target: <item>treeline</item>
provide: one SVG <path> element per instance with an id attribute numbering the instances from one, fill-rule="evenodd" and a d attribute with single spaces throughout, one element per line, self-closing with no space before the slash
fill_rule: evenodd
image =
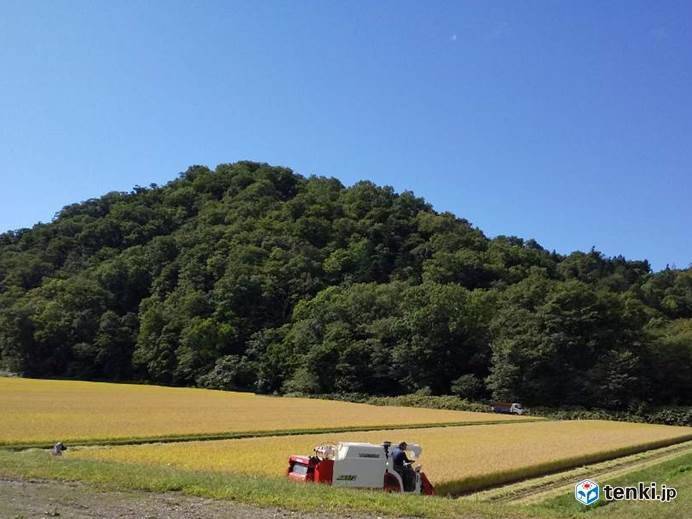
<path id="1" fill-rule="evenodd" d="M 435 211 L 423 199 L 364 181 L 346 189 L 336 178 L 302 177 L 286 169 L 246 161 L 210 169 L 196 165 L 165 186 L 136 187 L 131 193 L 114 193 L 66 207 L 49 223 L 0 235 L 0 368 L 30 376 L 142 381 L 268 392 L 403 394 L 411 393 L 454 394 L 473 400 L 492 398 L 521 400 L 528 405 L 579 406 L 625 409 L 645 405 L 689 405 L 692 399 L 692 270 L 667 269 L 653 274 L 648 262 L 605 257 L 595 250 L 565 256 L 544 250 L 536 241 L 504 236 L 490 239 L 464 219 Z"/>

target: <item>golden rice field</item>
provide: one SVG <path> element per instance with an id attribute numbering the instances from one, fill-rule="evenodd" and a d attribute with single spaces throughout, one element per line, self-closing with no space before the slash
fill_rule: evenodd
<path id="1" fill-rule="evenodd" d="M 690 428 L 605 421 L 547 421 L 511 424 L 436 428 L 276 437 L 79 449 L 69 453 L 69 457 L 143 464 L 165 464 L 184 469 L 235 472 L 271 476 L 283 476 L 289 454 L 310 454 L 315 445 L 326 442 L 347 441 L 361 441 L 379 443 L 385 440 L 415 442 L 422 445 L 423 451 L 420 461 L 432 482 L 442 493 L 467 491 L 560 469 L 636 452 L 648 448 L 670 444 L 692 436 Z"/>
<path id="2" fill-rule="evenodd" d="M 40 380 L 0 377 L 0 444 L 106 439 L 156 437 L 184 435 L 323 428 L 494 421 L 516 418 L 496 414 L 398 407 L 377 407 L 369 405 L 311 399 L 281 398 L 244 393 L 217 391 L 201 389 L 72 381 Z"/>

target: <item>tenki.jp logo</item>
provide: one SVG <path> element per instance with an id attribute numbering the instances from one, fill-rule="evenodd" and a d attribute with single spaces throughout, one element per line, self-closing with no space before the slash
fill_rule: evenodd
<path id="1" fill-rule="evenodd" d="M 600 494 L 600 487 L 596 482 L 587 479 L 581 481 L 575 485 L 575 499 L 585 505 L 590 505 L 598 501 Z"/>
<path id="2" fill-rule="evenodd" d="M 656 482 L 645 483 L 640 481 L 637 485 L 625 486 L 613 486 L 608 484 L 603 487 L 603 497 L 606 502 L 625 500 L 650 501 L 655 501 L 667 503 L 676 499 L 678 494 L 677 490 L 664 484 L 660 485 Z M 589 479 L 581 481 L 575 485 L 575 499 L 579 502 L 587 506 L 597 503 L 601 497 L 601 489 L 599 484 Z"/>

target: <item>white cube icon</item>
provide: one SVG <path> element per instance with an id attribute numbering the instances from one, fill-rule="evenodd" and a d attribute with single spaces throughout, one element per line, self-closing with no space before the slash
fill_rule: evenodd
<path id="1" fill-rule="evenodd" d="M 598 501 L 600 494 L 600 487 L 596 482 L 587 479 L 581 481 L 575 485 L 575 499 L 585 505 L 590 505 Z"/>

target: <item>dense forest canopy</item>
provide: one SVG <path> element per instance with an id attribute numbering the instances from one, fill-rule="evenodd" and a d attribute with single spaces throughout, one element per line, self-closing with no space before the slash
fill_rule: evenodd
<path id="1" fill-rule="evenodd" d="M 217 166 L 215 170 L 195 165 L 165 186 L 136 187 L 131 193 L 114 193 L 63 208 L 52 222 L 0 235 L 0 368 L 30 376 L 149 381 L 158 383 L 273 392 L 400 394 L 421 391 L 436 394 L 457 394 L 471 399 L 508 398 L 539 405 L 582 405 L 619 409 L 638 404 L 689 404 L 692 400 L 692 269 L 652 272 L 648 262 L 605 257 L 595 250 L 565 256 L 545 250 L 533 240 L 502 236 L 490 239 L 467 221 L 448 213 L 438 213 L 420 197 L 362 181 L 346 189 L 337 179 L 300 176 L 287 169 L 247 161 Z"/>

